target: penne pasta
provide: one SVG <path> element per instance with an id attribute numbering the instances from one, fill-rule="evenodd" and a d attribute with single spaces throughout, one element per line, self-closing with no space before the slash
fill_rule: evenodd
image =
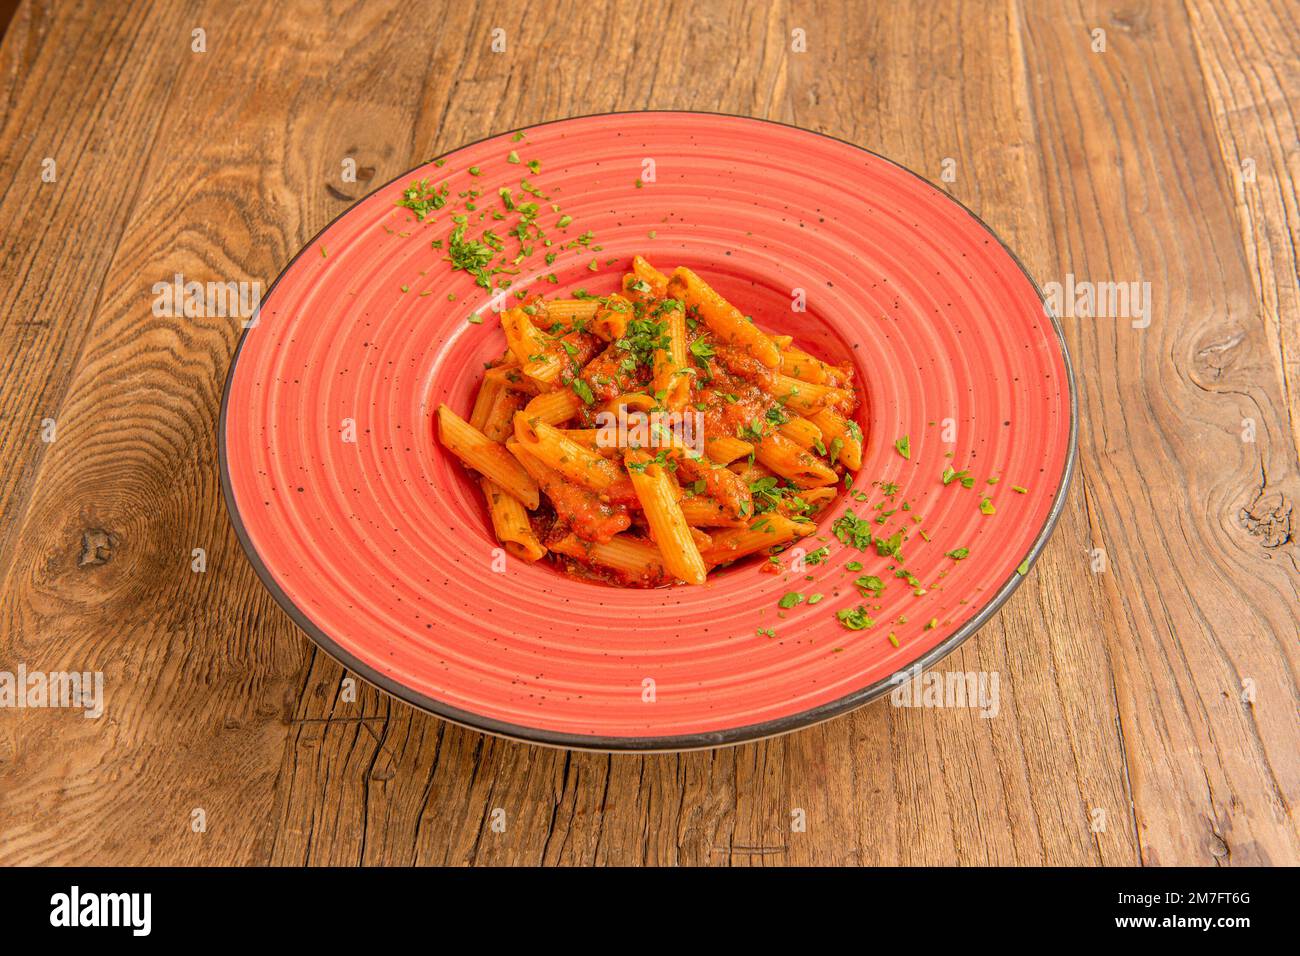
<path id="1" fill-rule="evenodd" d="M 624 577 L 650 584 L 660 584 L 668 575 L 659 549 L 654 543 L 630 534 L 619 534 L 607 542 L 584 542 L 573 534 L 552 543 L 551 549 L 558 553 L 615 571 Z"/>
<path id="2" fill-rule="evenodd" d="M 655 398 L 663 405 L 672 410 L 679 410 L 690 400 L 692 371 L 686 365 L 687 346 L 685 318 L 681 308 L 667 308 L 663 314 L 664 334 L 669 347 L 655 349 L 653 387 Z"/>
<path id="3" fill-rule="evenodd" d="M 613 341 L 623 337 L 626 332 L 628 322 L 634 315 L 631 302 L 622 296 L 616 294 L 609 297 L 593 314 L 592 330 L 605 341 Z"/>
<path id="4" fill-rule="evenodd" d="M 810 521 L 797 521 L 777 514 L 766 514 L 754 520 L 745 528 L 721 530 L 713 533 L 711 546 L 702 557 L 710 564 L 725 564 L 754 553 L 776 546 L 785 544 L 812 533 L 816 526 Z"/>
<path id="5" fill-rule="evenodd" d="M 844 390 L 797 379 L 784 375 L 778 375 L 775 379 L 775 387 L 771 392 L 772 396 L 785 406 L 804 415 L 812 415 L 828 406 L 837 406 L 851 401 L 851 392 Z"/>
<path id="6" fill-rule="evenodd" d="M 779 433 L 807 451 L 822 442 L 822 433 L 820 428 L 810 420 L 795 415 L 778 427 Z"/>
<path id="7" fill-rule="evenodd" d="M 633 488 L 645 514 L 652 536 L 662 556 L 665 568 L 675 577 L 689 584 L 703 584 L 706 576 L 705 565 L 680 507 L 675 483 L 662 465 L 654 461 L 643 450 L 629 450 L 625 456 Z"/>
<path id="8" fill-rule="evenodd" d="M 436 410 L 436 436 L 444 449 L 477 475 L 495 538 L 512 558 L 561 566 L 565 572 L 624 586 L 649 587 L 676 583 L 703 584 L 710 568 L 786 545 L 815 529 L 809 518 L 837 499 L 848 471 L 862 467 L 863 435 L 855 420 L 857 397 L 849 367 L 829 364 L 798 347 L 790 335 L 768 335 L 687 267 L 666 274 L 636 255 L 618 293 L 548 300 L 533 294 L 500 315 L 506 349 L 484 372 L 467 421 L 442 404 Z"/>
<path id="9" fill-rule="evenodd" d="M 711 498 L 698 496 L 684 498 L 680 503 L 681 510 L 688 525 L 695 527 L 745 527 L 746 520 L 729 515 L 719 503 Z"/>
<path id="10" fill-rule="evenodd" d="M 574 418 L 583 406 L 583 402 L 576 393 L 566 389 L 539 395 L 525 406 L 524 414 L 529 421 L 539 421 L 554 425 L 560 425 Z"/>
<path id="11" fill-rule="evenodd" d="M 508 553 L 523 560 L 532 562 L 544 557 L 546 550 L 537 539 L 530 524 L 527 511 L 518 499 L 508 494 L 489 479 L 483 477 L 480 484 L 488 505 L 489 513 L 497 540 L 502 543 Z"/>
<path id="12" fill-rule="evenodd" d="M 551 331 L 557 323 L 568 330 L 587 325 L 593 320 L 600 305 L 599 300 L 593 298 L 583 299 L 551 300 L 542 303 L 542 312 L 534 317 L 534 322 L 544 322 L 546 331 Z"/>
<path id="13" fill-rule="evenodd" d="M 738 347 L 768 368 L 777 368 L 780 364 L 780 352 L 772 340 L 689 269 L 678 266 L 668 284 L 669 295 L 694 308 L 713 333 L 726 343 Z"/>
<path id="14" fill-rule="evenodd" d="M 530 395 L 538 394 L 540 390 L 537 383 L 525 377 L 517 364 L 512 358 L 509 363 L 490 368 L 484 372 L 484 381 L 498 381 L 505 389 Z"/>
<path id="15" fill-rule="evenodd" d="M 815 414 L 811 420 L 822 432 L 823 442 L 828 447 L 828 456 L 833 464 L 837 460 L 853 470 L 858 470 L 862 463 L 862 432 L 857 424 L 845 418 L 833 409 L 827 408 Z M 837 449 L 835 442 L 840 442 Z"/>
<path id="16" fill-rule="evenodd" d="M 504 382 L 499 378 L 489 378 L 485 376 L 476 395 L 475 402 L 469 418 L 469 425 L 483 432 L 491 410 L 497 401 L 498 396 L 506 391 Z"/>
<path id="17" fill-rule="evenodd" d="M 561 431 L 540 420 L 528 420 L 526 412 L 515 415 L 515 438 L 524 449 L 543 463 L 568 479 L 596 492 L 606 491 L 621 477 L 619 468 L 594 451 L 566 437 Z"/>
<path id="18" fill-rule="evenodd" d="M 663 299 L 667 297 L 668 277 L 654 267 L 640 255 L 635 255 L 632 260 L 632 268 L 635 278 L 649 286 L 649 295 L 657 299 Z"/>
<path id="19" fill-rule="evenodd" d="M 828 370 L 829 366 L 799 349 L 788 347 L 782 347 L 780 370 L 783 375 L 806 382 L 818 384 L 827 384 L 829 376 Z"/>
<path id="20" fill-rule="evenodd" d="M 539 502 L 537 485 L 514 457 L 508 453 L 503 445 L 489 438 L 453 412 L 445 404 L 438 407 L 437 414 L 440 442 L 467 466 L 493 481 L 500 489 L 516 498 L 529 509 L 537 509 Z"/>
<path id="21" fill-rule="evenodd" d="M 813 455 L 782 435 L 774 433 L 766 436 L 756 445 L 756 459 L 776 474 L 791 481 L 800 488 L 809 488 L 836 483 L 839 475 L 831 468 Z"/>
<path id="22" fill-rule="evenodd" d="M 753 453 L 754 447 L 751 443 L 729 436 L 722 436 L 715 438 L 705 438 L 705 454 L 715 462 L 722 464 L 727 464 L 748 456 Z"/>

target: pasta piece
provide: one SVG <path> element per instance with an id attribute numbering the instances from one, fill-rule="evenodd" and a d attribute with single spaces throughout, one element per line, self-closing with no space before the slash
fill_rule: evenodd
<path id="1" fill-rule="evenodd" d="M 565 389 L 539 395 L 528 403 L 523 413 L 528 421 L 539 421 L 554 425 L 560 425 L 575 417 L 584 404 L 581 398 L 570 390 Z"/>
<path id="2" fill-rule="evenodd" d="M 645 584 L 661 584 L 668 576 L 659 548 L 654 543 L 630 534 L 619 534 L 607 542 L 584 542 L 573 534 L 551 543 L 551 550 L 579 560 L 616 571 L 623 577 Z"/>
<path id="3" fill-rule="evenodd" d="M 712 537 L 707 533 L 695 527 L 689 527 L 689 533 L 698 551 L 703 552 L 709 549 L 712 545 Z"/>
<path id="4" fill-rule="evenodd" d="M 509 554 L 532 563 L 546 554 L 546 550 L 537 539 L 533 531 L 523 504 L 485 477 L 479 480 L 486 499 L 495 535 Z"/>
<path id="5" fill-rule="evenodd" d="M 546 322 L 545 328 L 548 332 L 558 323 L 566 329 L 580 328 L 590 324 L 594 318 L 599 307 L 599 300 L 593 298 L 585 299 L 552 300 L 540 302 L 543 311 L 534 317 L 534 322 Z"/>
<path id="6" fill-rule="evenodd" d="M 781 515 L 765 514 L 756 519 L 746 528 L 720 530 L 713 533 L 711 546 L 703 556 L 710 565 L 724 564 L 765 549 L 790 542 L 813 532 L 816 526 L 810 521 L 798 521 Z"/>
<path id="7" fill-rule="evenodd" d="M 506 337 L 508 348 L 515 362 L 522 368 L 528 365 L 532 360 L 531 356 L 545 353 L 550 346 L 551 338 L 547 333 L 536 327 L 522 308 L 515 307 L 501 313 L 500 320 Z"/>
<path id="8" fill-rule="evenodd" d="M 504 388 L 526 394 L 533 395 L 537 394 L 540 390 L 537 383 L 521 374 L 520 367 L 512 360 L 508 363 L 487 369 L 484 374 L 485 382 L 491 380 L 499 382 Z"/>
<path id="9" fill-rule="evenodd" d="M 668 308 L 662 313 L 665 330 L 664 336 L 668 341 L 668 348 L 656 349 L 654 357 L 654 370 L 653 389 L 656 397 L 662 396 L 661 401 L 667 409 L 678 411 L 690 400 L 693 373 L 686 365 L 687 344 L 684 312 L 679 308 Z"/>
<path id="10" fill-rule="evenodd" d="M 622 296 L 616 294 L 608 297 L 604 304 L 599 306 L 593 315 L 592 330 L 605 341 L 615 341 L 625 334 L 628 322 L 634 315 L 631 302 Z"/>
<path id="11" fill-rule="evenodd" d="M 746 461 L 737 461 L 727 467 L 749 485 L 765 477 L 776 477 L 774 472 L 760 463 L 750 463 Z"/>
<path id="12" fill-rule="evenodd" d="M 553 389 L 558 386 L 562 372 L 570 365 L 569 356 L 556 338 L 538 329 L 522 308 L 512 308 L 502 313 L 501 321 L 511 353 L 519 364 L 521 373 L 544 390 Z"/>
<path id="13" fill-rule="evenodd" d="M 819 459 L 780 434 L 774 433 L 765 436 L 756 447 L 757 460 L 777 474 L 801 488 L 810 488 L 834 483 L 839 480 L 837 473 Z"/>
<path id="14" fill-rule="evenodd" d="M 837 489 L 829 485 L 800 491 L 800 496 L 803 501 L 817 509 L 823 507 L 834 499 L 837 493 Z"/>
<path id="15" fill-rule="evenodd" d="M 633 257 L 632 262 L 633 272 L 638 279 L 650 286 L 650 294 L 657 299 L 664 299 L 667 295 L 668 277 L 650 264 L 647 260 L 638 254 Z"/>
<path id="16" fill-rule="evenodd" d="M 617 396 L 604 403 L 603 410 L 616 413 L 620 407 L 626 409 L 628 413 L 639 411 L 648 412 L 658 406 L 651 396 L 639 393 L 625 393 Z"/>
<path id="17" fill-rule="evenodd" d="M 490 379 L 485 376 L 476 395 L 475 402 L 468 421 L 471 426 L 483 432 L 490 410 L 495 404 L 498 396 L 506 390 L 504 381 L 499 378 Z"/>
<path id="18" fill-rule="evenodd" d="M 828 366 L 824 363 L 805 352 L 796 348 L 788 347 L 782 347 L 780 370 L 782 374 L 801 381 L 822 384 L 828 384 Z"/>
<path id="19" fill-rule="evenodd" d="M 727 464 L 748 456 L 753 452 L 754 448 L 751 443 L 729 436 L 722 436 L 715 438 L 706 438 L 705 445 L 705 452 L 708 457 L 720 464 Z"/>
<path id="20" fill-rule="evenodd" d="M 503 445 L 490 439 L 454 413 L 444 404 L 437 409 L 439 437 L 442 444 L 468 466 L 491 480 L 504 491 L 517 499 L 530 510 L 539 507 L 539 494 L 537 484 L 515 458 L 507 452 Z"/>
<path id="21" fill-rule="evenodd" d="M 804 449 L 808 450 L 813 448 L 822 441 L 822 433 L 820 428 L 810 420 L 795 415 L 778 427 L 779 433 Z"/>
<path id="22" fill-rule="evenodd" d="M 654 462 L 643 450 L 629 450 L 625 455 L 633 487 L 645 513 L 652 535 L 661 553 L 664 565 L 671 574 L 689 584 L 703 584 L 706 576 L 705 565 L 678 503 L 675 483 L 662 465 Z"/>
<path id="23" fill-rule="evenodd" d="M 729 515 L 716 500 L 702 496 L 685 497 L 679 504 L 686 522 L 693 527 L 746 527 L 747 521 Z"/>
<path id="24" fill-rule="evenodd" d="M 827 408 L 815 414 L 811 420 L 822 432 L 825 445 L 831 450 L 836 440 L 840 442 L 838 460 L 851 470 L 857 471 L 862 466 L 862 433 L 860 427 L 834 410 Z M 832 461 L 836 460 L 836 456 L 832 456 Z"/>
<path id="25" fill-rule="evenodd" d="M 809 417 L 827 406 L 852 405 L 852 392 L 800 380 L 783 375 L 777 375 L 775 388 L 771 392 L 772 396 L 787 407 Z"/>
<path id="26" fill-rule="evenodd" d="M 749 486 L 744 480 L 728 469 L 689 455 L 678 455 L 676 459 L 678 464 L 678 476 L 681 481 L 695 484 L 697 488 L 703 487 L 703 492 L 716 501 L 733 517 L 741 517 L 752 513 L 753 503 Z"/>
<path id="27" fill-rule="evenodd" d="M 482 431 L 484 435 L 494 441 L 502 442 L 513 433 L 513 417 L 523 404 L 523 397 L 518 393 L 499 388 L 482 411 L 482 423 L 477 422 L 472 414 L 470 424 Z M 480 413 L 476 402 L 475 415 Z"/>
<path id="28" fill-rule="evenodd" d="M 507 450 L 516 458 L 547 496 L 557 515 L 565 521 L 579 537 L 587 540 L 606 541 L 630 526 L 631 519 L 625 506 L 604 501 L 592 491 L 568 480 L 528 451 L 515 439 L 507 443 Z"/>
<path id="29" fill-rule="evenodd" d="M 598 493 L 606 491 L 621 477 L 620 469 L 597 453 L 566 437 L 561 431 L 546 423 L 536 419 L 529 420 L 525 411 L 515 416 L 515 438 L 523 448 L 545 464 L 570 480 Z"/>
<path id="30" fill-rule="evenodd" d="M 777 368 L 780 364 L 780 351 L 771 339 L 690 270 L 684 267 L 677 267 L 667 288 L 671 296 L 696 309 L 705 323 L 723 342 L 736 346 L 769 368 Z"/>

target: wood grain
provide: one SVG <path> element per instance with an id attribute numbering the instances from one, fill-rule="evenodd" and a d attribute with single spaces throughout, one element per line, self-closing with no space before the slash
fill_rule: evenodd
<path id="1" fill-rule="evenodd" d="M 1299 45 L 1294 2 L 1174 3 L 624 3 L 484 4 L 158 2 L 129 4 L 23 3 L 0 49 L 0 667 L 103 669 L 108 713 L 98 722 L 61 710 L 0 710 L 0 863 L 613 865 L 1299 863 L 1300 732 L 1296 723 L 1298 562 L 1292 520 L 1300 439 L 1300 289 L 1297 282 Z M 894 708 L 883 702 L 788 737 L 713 752 L 643 756 L 577 754 L 501 741 L 437 721 L 358 683 L 305 639 L 259 585 L 227 524 L 216 474 L 216 416 L 239 321 L 152 316 L 152 284 L 172 277 L 269 282 L 309 236 L 371 188 L 432 155 L 503 129 L 568 115 L 644 107 L 716 110 L 778 119 L 862 143 L 938 182 L 949 158 L 957 177 L 943 184 L 1009 241 L 1039 280 L 1151 281 L 1153 321 L 1066 319 L 1082 404 L 1079 473 L 1056 536 L 1016 597 L 941 668 L 998 672 L 1002 713 Z M 40 181 L 44 157 L 57 159 L 57 183 Z M 207 571 L 191 571 L 192 548 L 206 549 Z M 807 32 L 807 53 L 790 50 L 795 27 Z M 41 441 L 43 418 L 57 420 L 56 441 Z M 207 52 L 191 51 L 193 29 L 206 30 Z M 507 52 L 490 51 L 496 28 L 506 30 Z M 1092 52 L 1093 29 L 1106 30 L 1106 52 Z M 350 156 L 359 182 L 339 176 Z"/>

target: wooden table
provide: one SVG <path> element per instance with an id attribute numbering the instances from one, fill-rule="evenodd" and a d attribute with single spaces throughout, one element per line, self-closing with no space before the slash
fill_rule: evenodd
<path id="1" fill-rule="evenodd" d="M 1300 192 L 1300 3 L 1272 2 L 699 3 L 407 4 L 28 2 L 22 4 L 3 42 L 0 210 L 0 668 L 104 670 L 108 710 L 98 721 L 67 710 L 0 710 L 0 863 L 360 864 L 1298 864 L 1300 579 L 1293 505 L 1300 496 Z M 364 686 L 355 703 L 340 699 L 343 671 L 300 633 L 259 584 L 228 525 L 218 485 L 214 427 L 238 321 L 154 317 L 152 284 L 173 277 L 270 282 L 304 241 L 373 186 L 442 151 L 500 130 L 567 115 L 653 107 L 716 110 L 777 119 L 862 143 L 941 183 L 1005 237 L 1040 281 L 1150 281 L 1154 308 L 1149 328 L 1114 319 L 1066 319 L 1081 401 L 1079 468 L 1060 527 L 1023 589 L 942 668 L 999 672 L 1002 714 L 873 706 L 797 734 L 731 749 L 656 757 L 577 754 L 496 740 L 431 718 Z M 357 158 L 359 182 L 340 179 L 346 156 Z M 191 571 L 193 548 L 206 549 L 206 572 Z"/>

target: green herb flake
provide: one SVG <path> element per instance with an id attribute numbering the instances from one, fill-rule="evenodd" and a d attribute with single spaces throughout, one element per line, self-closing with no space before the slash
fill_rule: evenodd
<path id="1" fill-rule="evenodd" d="M 836 612 L 836 617 L 842 626 L 850 630 L 863 630 L 874 626 L 875 622 L 868 614 L 864 607 L 859 606 L 851 609 L 842 609 Z"/>
<path id="2" fill-rule="evenodd" d="M 910 460 L 910 437 L 905 435 L 895 441 L 894 446 L 897 452 L 905 459 Z"/>
<path id="3" fill-rule="evenodd" d="M 789 609 L 803 602 L 805 596 L 797 592 L 787 592 L 778 602 L 778 606 L 783 609 Z"/>

